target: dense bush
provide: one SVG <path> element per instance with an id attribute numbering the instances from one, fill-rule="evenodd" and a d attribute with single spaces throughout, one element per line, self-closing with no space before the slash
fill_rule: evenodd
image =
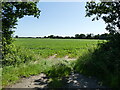
<path id="1" fill-rule="evenodd" d="M 18 21 L 18 19 L 20 19 L 24 17 L 26 15 L 30 16 L 31 15 L 35 17 L 39 18 L 40 14 L 40 11 L 37 7 L 37 2 L 2 2 L 1 6 L 2 10 L 0 10 L 0 12 L 2 15 L 1 14 L 0 19 L 2 22 L 2 56 L 3 54 L 2 58 L 4 58 L 4 54 L 5 55 L 9 52 L 9 48 L 6 48 L 10 46 L 11 43 L 12 45 L 13 40 L 12 36 L 14 32 L 13 29 L 15 29 Z"/>
<path id="2" fill-rule="evenodd" d="M 103 80 L 103 83 L 111 87 L 117 87 L 117 88 L 119 87 L 120 79 L 120 52 L 119 54 L 120 50 L 120 42 L 119 38 L 120 40 L 120 36 L 119 34 L 115 34 L 117 35 L 113 36 L 117 38 L 113 38 L 108 41 L 98 45 L 98 48 L 96 49 L 91 53 L 92 52 L 87 53 L 78 59 L 74 68 L 75 68 L 75 70 L 82 73 L 87 75 L 94 76 L 98 77 L 102 82 Z"/>
<path id="3" fill-rule="evenodd" d="M 17 65 L 22 64 L 20 63 L 25 63 L 29 61 L 33 61 L 37 59 L 36 58 L 35 56 L 37 55 L 33 54 L 35 53 L 25 48 L 14 46 L 16 45 L 11 44 L 6 47 L 9 48 L 8 52 L 9 50 L 8 55 L 7 53 L 4 57 L 4 59 L 2 59 L 2 65 L 4 66 Z"/>

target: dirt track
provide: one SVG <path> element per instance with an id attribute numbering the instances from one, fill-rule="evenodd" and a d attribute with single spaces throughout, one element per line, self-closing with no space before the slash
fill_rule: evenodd
<path id="1" fill-rule="evenodd" d="M 67 84 L 64 86 L 62 87 L 67 88 L 106 88 L 104 86 L 100 85 L 101 84 L 97 81 L 98 80 L 92 77 L 86 77 L 81 74 L 77 74 L 76 72 L 76 74 L 72 73 L 67 80 Z M 34 76 L 30 76 L 32 77 L 22 79 L 17 83 L 13 85 L 6 87 L 9 88 L 42 88 L 40 89 L 49 88 L 47 87 L 48 83 L 48 77 L 46 77 L 46 75 L 42 73 L 41 74 Z"/>
<path id="2" fill-rule="evenodd" d="M 47 82 L 48 80 L 45 74 L 41 73 L 41 74 L 34 76 L 28 77 L 30 78 L 25 78 L 21 79 L 18 83 L 8 86 L 7 88 L 43 88 L 47 87 Z"/>
<path id="3" fill-rule="evenodd" d="M 104 88 L 106 87 L 102 86 L 100 82 L 96 80 L 98 79 L 91 77 L 87 77 L 81 74 L 76 73 L 72 72 L 71 74 L 67 79 L 67 84 L 64 86 L 62 87 L 67 88 Z M 32 76 L 28 78 L 24 78 L 22 79 L 18 82 L 17 83 L 10 86 L 5 87 L 8 88 L 42 88 L 40 89 L 48 88 L 49 79 L 45 74 L 41 73 L 41 74 L 34 76 Z M 55 58 L 57 54 L 54 55 L 49 57 L 49 59 L 55 59 Z M 72 59 L 68 58 L 68 55 L 67 57 L 66 55 L 64 59 L 69 60 L 75 60 L 77 59 Z M 58 58 L 57 58 L 58 60 L 60 59 Z"/>

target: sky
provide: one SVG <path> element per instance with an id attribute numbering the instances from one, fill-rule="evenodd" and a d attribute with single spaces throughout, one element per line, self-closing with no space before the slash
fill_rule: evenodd
<path id="1" fill-rule="evenodd" d="M 15 29 L 15 31 L 14 35 L 17 35 L 23 37 L 40 37 L 52 35 L 67 36 L 75 36 L 75 34 L 79 34 L 83 33 L 86 34 L 90 33 L 97 34 L 101 34 L 106 32 L 105 28 L 106 26 L 103 20 L 102 19 L 98 21 L 92 21 L 92 17 L 85 17 L 86 12 L 85 11 L 85 6 L 86 2 L 39 2 L 38 4 L 38 8 L 42 11 L 41 12 L 39 19 L 35 18 L 32 16 L 26 16 L 18 21 L 17 29 Z"/>

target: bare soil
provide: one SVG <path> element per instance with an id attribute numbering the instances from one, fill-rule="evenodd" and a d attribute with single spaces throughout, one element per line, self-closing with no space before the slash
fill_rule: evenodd
<path id="1" fill-rule="evenodd" d="M 67 79 L 67 84 L 61 88 L 107 88 L 101 84 L 96 78 L 92 77 L 87 77 L 81 74 L 75 73 L 77 74 L 71 73 L 71 74 Z M 24 78 L 22 79 L 17 83 L 7 87 L 7 88 L 11 89 L 10 88 L 12 89 L 13 88 L 35 88 L 33 89 L 37 88 L 35 89 L 39 88 L 41 89 L 50 88 L 48 87 L 49 79 L 45 74 L 41 73 L 41 74 L 34 76 L 32 76 L 28 78 Z"/>
<path id="2" fill-rule="evenodd" d="M 69 88 L 106 88 L 106 87 L 102 85 L 102 83 L 98 81 L 95 77 L 87 77 L 81 74 L 77 73 L 74 74 L 73 71 L 72 73 L 69 77 L 67 81 L 67 83 L 66 87 Z"/>
<path id="3" fill-rule="evenodd" d="M 48 80 L 48 79 L 45 74 L 41 73 L 41 74 L 29 77 L 30 78 L 24 78 L 20 80 L 20 81 L 15 84 L 5 87 L 8 88 L 47 88 Z"/>

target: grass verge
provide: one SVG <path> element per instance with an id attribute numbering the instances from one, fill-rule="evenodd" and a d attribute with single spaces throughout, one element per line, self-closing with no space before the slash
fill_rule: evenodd
<path id="1" fill-rule="evenodd" d="M 20 80 L 20 79 L 24 77 L 28 77 L 32 75 L 36 75 L 42 73 L 48 74 L 46 75 L 49 76 L 51 79 L 52 80 L 51 83 L 54 83 L 54 79 L 56 82 L 56 80 L 60 80 L 63 76 L 68 76 L 71 71 L 71 69 L 67 63 L 63 60 L 59 61 L 47 60 L 40 60 L 36 63 L 38 64 L 30 63 L 21 64 L 18 66 L 7 66 L 2 68 L 2 84 L 4 88 L 5 86 L 13 84 Z M 51 84 L 50 86 L 52 85 L 56 87 L 60 86 L 59 85 L 59 83 L 56 85 Z M 57 66 L 58 65 L 60 66 Z M 62 65 L 64 66 L 61 66 Z M 65 66 L 66 65 L 68 66 Z"/>
<path id="2" fill-rule="evenodd" d="M 14 47 L 12 48 L 10 53 L 6 55 L 5 59 L 4 57 L 3 66 L 1 70 L 2 72 L 2 86 L 5 87 L 8 85 L 14 84 L 15 83 L 20 80 L 20 79 L 24 77 L 28 77 L 32 75 L 36 75 L 41 73 L 45 73 L 48 77 L 49 76 L 51 81 L 49 86 L 56 87 L 58 87 L 62 85 L 62 81 L 61 83 L 62 77 L 68 76 L 72 69 L 72 65 L 70 65 L 74 62 L 69 62 L 65 60 L 58 60 L 52 59 L 54 60 L 49 60 L 43 59 L 33 52 L 29 50 L 24 48 L 12 46 Z M 58 83 L 59 84 L 53 84 L 57 79 Z"/>

